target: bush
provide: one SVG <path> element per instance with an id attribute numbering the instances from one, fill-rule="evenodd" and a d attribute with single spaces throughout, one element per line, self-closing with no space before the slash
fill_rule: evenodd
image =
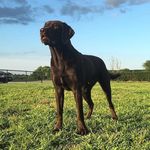
<path id="1" fill-rule="evenodd" d="M 150 81 L 150 71 L 138 70 L 121 70 L 118 72 L 122 75 L 116 80 L 127 81 Z"/>

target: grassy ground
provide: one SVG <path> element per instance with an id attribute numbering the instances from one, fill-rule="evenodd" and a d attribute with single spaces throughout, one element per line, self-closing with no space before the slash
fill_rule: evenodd
<path id="1" fill-rule="evenodd" d="M 66 92 L 65 95 L 64 124 L 63 130 L 55 134 L 52 133 L 54 122 L 55 124 L 55 105 L 54 90 L 52 85 L 49 81 L 44 83 L 18 83 L 0 84 L 0 149 L 24 150 L 27 149 L 31 150 L 33 149 L 37 150 L 58 149 L 71 149 L 75 150 L 82 149 L 87 149 L 118 150 L 150 150 L 150 82 L 112 82 L 113 101 L 115 105 L 119 120 L 116 122 L 111 119 L 110 114 L 105 96 L 100 88 L 98 84 L 92 89 L 92 95 L 95 106 L 93 114 L 91 119 L 85 121 L 90 133 L 86 136 L 80 136 L 76 134 L 76 112 L 74 99 L 71 92 Z M 84 102 L 84 112 L 87 112 L 87 104 Z"/>

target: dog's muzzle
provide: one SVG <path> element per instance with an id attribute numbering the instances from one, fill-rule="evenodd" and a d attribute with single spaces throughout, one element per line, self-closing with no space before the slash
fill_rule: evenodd
<path id="1" fill-rule="evenodd" d="M 48 45 L 49 44 L 49 40 L 46 34 L 46 30 L 43 28 L 41 28 L 40 31 L 41 39 L 42 43 L 45 43 L 43 44 Z"/>

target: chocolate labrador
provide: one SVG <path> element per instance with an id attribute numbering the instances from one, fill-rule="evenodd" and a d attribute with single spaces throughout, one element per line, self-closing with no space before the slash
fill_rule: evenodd
<path id="1" fill-rule="evenodd" d="M 87 114 L 87 118 L 90 118 L 93 111 L 93 106 L 94 106 L 93 102 L 91 98 L 91 90 L 95 83 L 98 81 L 106 95 L 112 117 L 112 118 L 117 120 L 117 116 L 111 99 L 111 94 L 110 79 L 116 79 L 120 74 L 110 74 L 107 70 L 103 60 L 97 57 L 89 55 L 84 55 L 75 49 L 71 43 L 70 39 L 74 34 L 74 30 L 70 26 L 63 22 L 59 21 L 49 21 L 45 23 L 44 27 L 40 29 L 41 41 L 46 45 L 50 46 L 51 58 L 51 77 L 54 85 L 56 96 L 57 115 L 56 120 L 56 124 L 53 131 L 58 131 L 62 128 L 63 116 L 64 94 L 64 90 L 70 90 L 73 92 L 76 104 L 77 112 L 77 128 L 78 134 L 84 135 L 88 133 L 88 130 L 86 126 L 84 121 L 83 104 L 83 97 L 89 106 L 89 110 Z"/>

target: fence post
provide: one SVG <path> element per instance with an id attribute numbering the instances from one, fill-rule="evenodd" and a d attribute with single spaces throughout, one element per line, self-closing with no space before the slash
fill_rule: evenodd
<path id="1" fill-rule="evenodd" d="M 26 84 L 28 80 L 27 77 L 28 79 L 27 72 L 27 71 L 25 71 L 26 75 Z"/>
<path id="2" fill-rule="evenodd" d="M 8 70 L 6 70 L 6 84 L 8 81 Z"/>

